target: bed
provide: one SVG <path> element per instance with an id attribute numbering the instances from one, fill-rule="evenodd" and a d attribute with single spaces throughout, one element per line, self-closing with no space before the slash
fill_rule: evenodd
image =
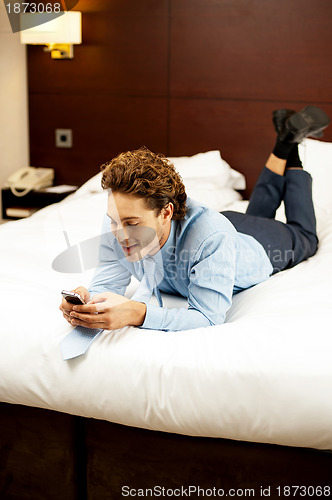
<path id="1" fill-rule="evenodd" d="M 258 496 L 264 496 L 260 487 L 272 498 L 287 496 L 285 485 L 298 484 L 313 488 L 324 487 L 323 497 L 331 486 L 332 446 L 332 197 L 332 143 L 306 139 L 301 146 L 301 156 L 313 179 L 313 192 L 320 243 L 317 254 L 303 263 L 235 296 L 224 325 L 177 332 L 152 331 L 130 327 L 111 332 L 103 332 L 85 355 L 70 361 L 62 361 L 59 343 L 71 329 L 59 312 L 60 291 L 89 283 L 97 261 L 98 240 L 106 203 L 106 194 L 99 187 L 99 173 L 62 202 L 46 207 L 27 219 L 3 224 L 0 229 L 1 252 L 0 271 L 1 330 L 0 371 L 1 429 L 0 491 L 3 498 L 118 498 L 139 495 L 139 488 L 150 488 L 158 484 L 170 489 L 191 484 L 207 488 L 253 488 Z M 220 210 L 245 210 L 248 202 L 238 193 L 245 188 L 243 176 L 228 166 L 217 152 L 213 151 L 188 158 L 175 158 L 174 162 L 185 182 L 189 196 Z M 185 299 L 164 295 L 164 304 L 169 307 L 182 307 Z M 129 298 L 138 285 L 133 280 L 127 292 Z M 278 211 L 277 218 L 284 221 L 283 206 Z M 191 490 L 192 499 L 198 497 L 197 491 Z"/>

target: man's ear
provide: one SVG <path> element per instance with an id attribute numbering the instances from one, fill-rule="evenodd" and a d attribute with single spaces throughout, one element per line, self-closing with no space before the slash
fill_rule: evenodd
<path id="1" fill-rule="evenodd" d="M 163 221 L 164 222 L 166 222 L 171 221 L 173 214 L 174 210 L 174 206 L 173 203 L 169 202 L 162 210 L 161 213 Z"/>

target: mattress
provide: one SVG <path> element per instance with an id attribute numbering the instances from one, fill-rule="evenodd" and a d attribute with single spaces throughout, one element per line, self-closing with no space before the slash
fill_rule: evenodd
<path id="1" fill-rule="evenodd" d="M 81 190 L 57 204 L 47 207 L 27 219 L 3 224 L 0 229 L 0 300 L 1 306 L 0 401 L 50 409 L 71 414 L 101 419 L 130 426 L 196 436 L 220 437 L 228 439 L 332 450 L 332 289 L 332 207 L 317 207 L 318 233 L 320 242 L 317 254 L 294 268 L 275 275 L 265 282 L 234 296 L 233 304 L 223 325 L 176 332 L 155 331 L 132 327 L 102 333 L 84 356 L 68 361 L 62 360 L 59 343 L 71 329 L 59 310 L 61 290 L 89 284 L 94 270 L 92 261 L 86 261 L 80 252 L 87 240 L 97 242 L 106 206 L 106 193 Z M 73 267 L 60 272 L 54 264 L 62 253 L 73 250 Z M 186 303 L 183 298 L 163 295 L 166 307 L 182 307 Z M 245 211 L 247 201 L 236 201 L 226 209 Z M 126 294 L 130 297 L 138 285 L 133 280 Z M 284 219 L 281 207 L 277 218 Z"/>

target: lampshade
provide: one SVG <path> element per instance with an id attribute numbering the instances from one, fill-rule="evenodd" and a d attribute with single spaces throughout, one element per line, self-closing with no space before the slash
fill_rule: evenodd
<path id="1" fill-rule="evenodd" d="M 66 11 L 60 14 L 52 13 L 31 13 L 21 14 L 20 18 L 21 26 L 20 36 L 21 38 L 21 43 L 26 44 L 82 44 L 81 16 L 81 12 L 75 11 Z"/>

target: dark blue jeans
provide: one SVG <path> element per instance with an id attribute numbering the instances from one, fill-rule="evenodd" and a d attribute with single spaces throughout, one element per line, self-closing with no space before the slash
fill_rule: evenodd
<path id="1" fill-rule="evenodd" d="M 239 232 L 253 236 L 264 248 L 273 266 L 273 274 L 292 267 L 316 253 L 318 244 L 318 240 L 316 232 L 316 221 L 312 198 L 312 179 L 309 173 L 303 170 L 286 170 L 284 177 L 276 174 L 265 167 L 262 172 L 253 190 L 246 214 L 230 211 L 222 212 L 230 221 Z M 283 223 L 274 219 L 276 212 L 282 201 L 284 202 L 287 223 Z"/>

